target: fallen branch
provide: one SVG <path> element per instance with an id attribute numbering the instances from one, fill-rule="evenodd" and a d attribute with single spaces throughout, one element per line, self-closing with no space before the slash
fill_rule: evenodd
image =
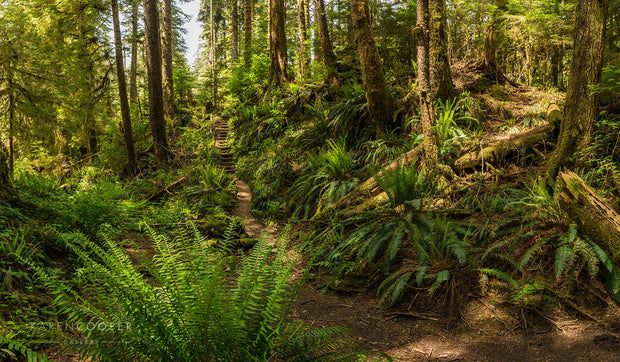
<path id="1" fill-rule="evenodd" d="M 160 197 L 162 194 L 166 193 L 171 194 L 170 189 L 173 189 L 184 181 L 185 181 L 185 176 L 184 176 L 179 179 L 166 186 L 165 186 L 154 192 L 152 194 L 145 198 L 146 201 L 151 201 L 155 199 Z"/>

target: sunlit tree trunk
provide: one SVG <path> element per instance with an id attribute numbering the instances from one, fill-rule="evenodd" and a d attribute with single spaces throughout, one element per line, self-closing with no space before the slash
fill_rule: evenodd
<path id="1" fill-rule="evenodd" d="M 351 12 L 353 21 L 355 36 L 355 43 L 357 47 L 360 59 L 364 87 L 370 113 L 376 124 L 376 130 L 377 134 L 383 133 L 392 121 L 393 111 L 392 101 L 387 89 L 380 57 L 375 43 L 370 24 L 367 2 L 366 0 L 351 0 Z"/>
<path id="2" fill-rule="evenodd" d="M 454 89 L 450 67 L 450 63 L 448 55 L 448 51 L 446 31 L 445 0 L 429 0 L 429 53 L 430 75 L 430 86 L 433 99 L 440 99 L 444 101 L 454 96 Z"/>
<path id="3" fill-rule="evenodd" d="M 279 86 L 285 82 L 289 82 L 291 78 L 288 72 L 287 57 L 286 32 L 285 25 L 286 13 L 285 11 L 284 0 L 270 0 L 269 23 L 269 51 L 271 62 L 269 70 L 268 83 L 273 86 Z"/>
<path id="4" fill-rule="evenodd" d="M 233 65 L 237 65 L 236 64 L 238 57 L 238 51 L 239 47 L 238 45 L 239 31 L 238 22 L 239 24 L 238 11 L 238 0 L 232 0 L 231 15 L 231 60 Z"/>
<path id="5" fill-rule="evenodd" d="M 132 29 L 131 38 L 131 54 L 130 77 L 130 94 L 129 98 L 131 104 L 138 104 L 137 76 L 137 69 L 138 47 L 138 0 L 131 0 L 131 7 L 132 11 L 131 16 Z"/>
<path id="6" fill-rule="evenodd" d="M 308 73 L 310 62 L 308 47 L 308 20 L 306 19 L 307 11 L 307 4 L 309 0 L 298 0 L 297 4 L 298 20 L 298 27 L 300 48 L 299 51 L 299 59 L 300 75 L 303 79 Z"/>
<path id="7" fill-rule="evenodd" d="M 164 118 L 171 121 L 175 115 L 174 93 L 173 76 L 173 61 L 172 30 L 172 0 L 162 0 L 162 31 L 163 53 L 162 63 L 163 75 Z"/>
<path id="8" fill-rule="evenodd" d="M 158 12 L 156 0 L 143 0 L 143 5 L 145 32 L 145 43 L 147 59 L 148 84 L 149 94 L 149 116 L 150 126 L 154 144 L 154 151 L 157 167 L 161 167 L 166 164 L 171 155 L 167 141 L 166 130 L 166 125 L 164 117 L 161 52 L 160 45 Z"/>
<path id="9" fill-rule="evenodd" d="M 484 46 L 484 57 L 483 66 L 486 73 L 499 81 L 503 81 L 506 80 L 497 59 L 497 45 L 501 27 L 502 25 L 502 16 L 507 10 L 507 0 L 493 0 L 496 8 L 492 16 L 492 20 L 486 30 L 486 34 Z"/>
<path id="10" fill-rule="evenodd" d="M 325 9 L 324 0 L 315 0 L 315 20 L 318 24 L 319 36 L 321 47 L 321 53 L 324 65 L 327 68 L 328 82 L 333 85 L 338 84 L 338 76 L 336 68 L 336 57 L 334 53 L 329 32 L 329 31 Z"/>
<path id="11" fill-rule="evenodd" d="M 252 49 L 253 27 L 253 12 L 254 0 L 244 0 L 244 63 L 246 67 L 250 67 L 252 63 Z"/>
<path id="12" fill-rule="evenodd" d="M 127 94 L 124 63 L 123 62 L 123 57 L 119 15 L 118 0 L 111 0 L 112 6 L 113 23 L 116 63 L 120 103 L 121 108 L 122 124 L 121 131 L 123 135 L 127 160 L 127 171 L 130 176 L 135 176 L 137 168 L 137 160 L 133 137 L 129 105 Z"/>
<path id="13" fill-rule="evenodd" d="M 424 137 L 423 145 L 425 153 L 425 164 L 428 171 L 437 169 L 439 143 L 435 128 L 435 116 L 430 85 L 429 54 L 429 0 L 417 0 L 417 26 L 414 30 L 417 34 L 417 54 L 418 72 L 417 76 L 419 97 L 420 101 L 420 115 Z"/>
<path id="14" fill-rule="evenodd" d="M 212 88 L 212 100 L 213 104 L 217 109 L 218 101 L 217 87 L 218 85 L 216 64 L 217 60 L 216 52 L 217 50 L 216 33 L 215 29 L 214 12 L 214 1 L 210 0 L 210 34 L 211 56 L 211 61 L 210 59 L 211 66 Z"/>
<path id="15" fill-rule="evenodd" d="M 547 176 L 550 181 L 554 180 L 560 168 L 568 163 L 570 158 L 578 148 L 585 146 L 589 143 L 593 125 L 598 113 L 599 99 L 598 94 L 592 91 L 591 86 L 598 84 L 601 79 L 606 19 L 610 0 L 579 0 L 577 6 L 572 61 L 565 102 L 560 125 L 560 131 L 557 146 L 547 164 Z"/>

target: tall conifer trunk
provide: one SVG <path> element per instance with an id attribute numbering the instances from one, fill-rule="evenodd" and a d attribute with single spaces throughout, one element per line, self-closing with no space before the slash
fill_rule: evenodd
<path id="1" fill-rule="evenodd" d="M 324 2 L 324 0 L 315 0 L 315 20 L 318 24 L 319 36 L 321 47 L 321 53 L 324 65 L 327 69 L 327 75 L 329 84 L 334 85 L 338 84 L 338 76 L 336 66 L 336 57 L 334 53 L 329 32 Z"/>
<path id="2" fill-rule="evenodd" d="M 286 10 L 284 4 L 284 0 L 270 0 L 269 23 L 269 52 L 271 60 L 268 79 L 268 84 L 279 87 L 282 83 L 289 82 L 291 78 L 288 72 L 287 57 L 286 30 L 285 28 Z"/>
<path id="3" fill-rule="evenodd" d="M 445 0 L 429 0 L 429 54 L 430 76 L 430 86 L 433 99 L 448 100 L 454 96 L 454 89 L 450 67 L 448 52 L 446 32 Z"/>
<path id="4" fill-rule="evenodd" d="M 127 94 L 124 63 L 123 62 L 123 54 L 122 49 L 120 25 L 118 4 L 118 0 L 111 0 L 112 5 L 113 25 L 115 49 L 116 64 L 120 103 L 121 108 L 122 124 L 121 131 L 123 135 L 127 160 L 127 171 L 130 176 L 135 176 L 137 168 L 137 160 L 133 137 L 129 105 Z"/>
<path id="5" fill-rule="evenodd" d="M 417 78 L 420 103 L 420 116 L 423 129 L 424 138 L 423 145 L 425 153 L 425 163 L 428 171 L 432 171 L 437 168 L 438 156 L 438 138 L 435 129 L 435 115 L 433 107 L 433 102 L 430 84 L 429 55 L 429 0 L 417 0 L 417 26 L 415 30 L 418 39 L 417 52 L 418 73 Z"/>
<path id="6" fill-rule="evenodd" d="M 170 120 L 174 119 L 175 113 L 174 95 L 173 74 L 172 23 L 172 0 L 163 0 L 162 3 L 162 31 L 163 53 L 162 63 L 163 73 L 163 86 L 164 108 L 164 113 L 165 119 Z"/>
<path id="7" fill-rule="evenodd" d="M 591 91 L 591 86 L 598 84 L 601 80 L 606 20 L 609 4 L 609 0 L 579 0 L 577 6 L 572 61 L 565 102 L 560 125 L 560 131 L 557 146 L 548 162 L 547 169 L 547 176 L 549 181 L 554 180 L 560 168 L 568 163 L 570 158 L 578 148 L 588 145 L 594 122 L 598 114 L 599 99 L 598 94 Z"/>
<path id="8" fill-rule="evenodd" d="M 392 121 L 393 109 L 392 101 L 386 87 L 381 59 L 377 50 L 371 28 L 367 2 L 366 0 L 350 0 L 355 36 L 355 41 L 360 59 L 364 87 L 370 113 L 376 125 L 376 130 L 377 134 L 383 133 Z"/>
<path id="9" fill-rule="evenodd" d="M 158 12 L 156 0 L 143 0 L 143 5 L 145 32 L 145 43 L 147 59 L 148 84 L 149 94 L 149 116 L 150 126 L 154 144 L 154 151 L 157 167 L 163 167 L 171 156 L 167 140 L 166 131 L 166 125 L 164 117 L 161 52 L 160 45 Z"/>
<path id="10" fill-rule="evenodd" d="M 238 58 L 238 51 L 239 47 L 238 45 L 239 33 L 239 29 L 238 22 L 239 24 L 238 9 L 238 0 L 232 0 L 231 15 L 231 59 L 233 66 L 237 64 L 236 63 Z"/>
<path id="11" fill-rule="evenodd" d="M 300 75 L 302 78 L 306 76 L 308 72 L 310 63 L 308 48 L 308 31 L 307 33 L 308 20 L 306 19 L 307 11 L 306 13 L 308 0 L 298 0 L 297 4 L 298 20 L 299 44 L 300 44 L 299 55 L 299 65 Z"/>
<path id="12" fill-rule="evenodd" d="M 246 67 L 250 67 L 252 63 L 252 49 L 253 27 L 253 12 L 254 0 L 244 0 L 244 64 Z"/>
<path id="13" fill-rule="evenodd" d="M 138 104 L 137 76 L 137 69 L 138 47 L 138 0 L 131 0 L 131 7 L 132 11 L 131 16 L 132 29 L 131 38 L 131 54 L 130 77 L 130 94 L 129 99 L 131 104 Z"/>

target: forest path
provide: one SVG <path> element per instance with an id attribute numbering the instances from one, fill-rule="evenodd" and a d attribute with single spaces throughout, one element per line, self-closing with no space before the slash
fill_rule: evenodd
<path id="1" fill-rule="evenodd" d="M 380 351 L 404 361 L 563 361 L 567 360 L 584 361 L 620 361 L 620 325 L 602 326 L 594 322 L 577 319 L 563 311 L 552 316 L 552 322 L 540 317 L 537 321 L 530 320 L 529 329 L 524 332 L 516 322 L 515 316 L 511 315 L 510 309 L 484 299 L 471 298 L 461 310 L 459 320 L 451 324 L 446 324 L 446 316 L 418 313 L 414 311 L 393 309 L 387 310 L 380 308 L 373 291 L 362 286 L 359 290 L 333 290 L 326 287 L 326 282 L 319 277 L 303 284 L 291 310 L 291 318 L 305 322 L 314 327 L 345 326 L 354 331 L 355 338 L 368 350 Z M 247 183 L 235 177 L 237 188 L 237 202 L 231 214 L 242 219 L 246 233 L 254 239 L 267 229 L 251 215 L 251 189 Z M 233 155 L 227 141 L 229 127 L 227 118 L 222 118 L 218 125 L 216 144 L 222 154 L 222 163 L 227 173 L 234 173 Z"/>
<path id="2" fill-rule="evenodd" d="M 227 140 L 229 130 L 228 117 L 222 116 L 218 122 L 215 141 L 215 145 L 220 151 L 222 165 L 225 171 L 233 176 L 237 187 L 237 201 L 231 215 L 242 219 L 243 226 L 246 233 L 251 238 L 257 238 L 263 229 L 263 226 L 251 215 L 251 203 L 252 197 L 249 185 L 244 181 L 234 176 L 235 166 L 233 156 L 233 152 Z"/>

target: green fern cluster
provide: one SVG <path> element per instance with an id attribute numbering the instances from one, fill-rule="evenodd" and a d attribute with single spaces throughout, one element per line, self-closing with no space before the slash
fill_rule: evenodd
<path id="1" fill-rule="evenodd" d="M 323 360 L 339 357 L 355 358 L 356 354 L 343 349 L 345 328 L 311 330 L 302 324 L 291 322 L 287 317 L 299 284 L 292 282 L 296 255 L 287 248 L 287 237 L 281 237 L 274 245 L 263 237 L 238 269 L 226 245 L 215 245 L 197 232 L 183 233 L 175 240 L 171 240 L 146 227 L 157 253 L 152 260 L 136 266 L 120 245 L 104 235 L 104 246 L 97 245 L 79 234 L 66 235 L 67 244 L 79 257 L 83 264 L 74 282 L 82 286 L 79 293 L 37 267 L 32 265 L 47 286 L 57 295 L 55 303 L 62 313 L 66 314 L 71 325 L 93 326 L 72 337 L 82 342 L 74 344 L 84 357 L 107 361 L 130 360 L 210 361 Z"/>
<path id="2" fill-rule="evenodd" d="M 358 185 L 359 180 L 352 175 L 357 163 L 352 152 L 347 150 L 344 139 L 337 141 L 329 139 L 327 143 L 327 147 L 317 153 L 311 153 L 307 154 L 308 165 L 301 175 L 297 178 L 289 190 L 290 203 L 294 208 L 293 216 L 307 218 L 344 196 L 351 190 Z"/>

